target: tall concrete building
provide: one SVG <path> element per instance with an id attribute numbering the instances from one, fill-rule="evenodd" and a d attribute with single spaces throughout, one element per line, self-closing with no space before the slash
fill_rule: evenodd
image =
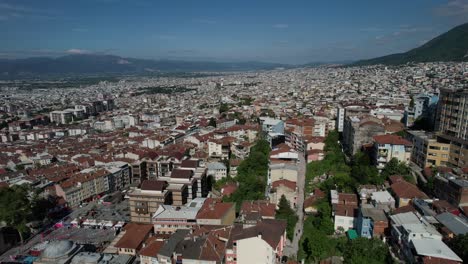
<path id="1" fill-rule="evenodd" d="M 468 141 L 468 88 L 463 88 L 461 89 L 441 89 L 440 94 L 440 98 L 438 108 L 438 114 L 437 118 L 436 129 L 446 135 L 454 137 Z"/>
<path id="2" fill-rule="evenodd" d="M 440 137 L 450 143 L 450 148 L 449 161 L 450 165 L 458 167 L 468 167 L 468 88 L 461 88 L 459 89 L 440 89 L 440 98 L 437 111 L 436 126 L 436 130 L 440 133 Z"/>
<path id="3" fill-rule="evenodd" d="M 338 107 L 337 109 L 336 126 L 337 131 L 341 133 L 342 131 L 343 133 L 344 123 L 345 113 L 345 109 L 342 107 Z"/>

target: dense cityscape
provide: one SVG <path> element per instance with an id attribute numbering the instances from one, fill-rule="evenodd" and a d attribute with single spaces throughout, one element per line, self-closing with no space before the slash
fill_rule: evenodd
<path id="1" fill-rule="evenodd" d="M 303 0 L 169 1 L 139 0 L 0 0 L 0 199 L 0 264 L 457 264 L 468 263 L 468 0 L 318 1 Z"/>
<path id="2" fill-rule="evenodd" d="M 380 262 L 459 263 L 466 257 L 468 196 L 467 93 L 468 63 L 437 62 L 392 66 L 339 67 L 330 66 L 251 72 L 223 73 L 176 77 L 125 77 L 74 86 L 73 81 L 59 80 L 56 88 L 41 88 L 39 80 L 3 82 L 0 95 L 2 116 L 0 167 L 2 236 L 2 261 L 24 263 L 164 263 L 199 261 L 203 263 L 271 263 L 286 262 L 369 263 L 373 258 Z"/>

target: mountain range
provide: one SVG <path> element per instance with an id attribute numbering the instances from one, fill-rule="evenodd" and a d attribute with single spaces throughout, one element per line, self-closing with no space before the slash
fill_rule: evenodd
<path id="1" fill-rule="evenodd" d="M 395 65 L 403 64 L 411 62 L 424 62 L 447 61 L 468 61 L 468 23 L 465 23 L 454 28 L 438 36 L 419 47 L 404 53 L 394 54 L 367 60 L 362 60 L 355 63 L 352 65 L 372 65 L 376 64 Z"/>
<path id="2" fill-rule="evenodd" d="M 350 62 L 334 63 L 326 63 L 318 62 L 299 65 L 294 65 L 249 61 L 251 62 L 220 62 L 198 61 L 164 60 L 151 60 L 121 57 L 113 55 L 85 54 L 75 54 L 54 58 L 40 57 L 21 59 L 0 59 L 0 79 L 65 75 L 91 75 L 114 74 L 133 74 L 179 72 L 202 72 L 245 71 L 268 70 L 280 68 L 311 67 L 334 64 L 344 65 Z M 375 64 L 396 65 L 411 62 L 452 61 L 468 61 L 468 23 L 456 27 L 421 46 L 404 53 L 394 54 L 372 59 L 358 61 L 348 64 L 352 66 L 371 65 Z"/>
<path id="3" fill-rule="evenodd" d="M 53 58 L 41 57 L 21 59 L 0 59 L 0 76 L 7 77 L 36 76 L 74 74 L 80 75 L 95 74 L 136 74 L 156 72 L 173 72 L 230 71 L 241 71 L 268 70 L 291 66 L 283 64 L 258 62 L 219 62 L 197 61 L 161 60 L 150 60 L 131 58 L 126 58 L 113 55 L 83 54 L 76 54 Z"/>

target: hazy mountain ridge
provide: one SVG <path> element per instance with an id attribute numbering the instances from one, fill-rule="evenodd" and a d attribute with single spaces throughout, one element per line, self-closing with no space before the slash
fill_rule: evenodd
<path id="1" fill-rule="evenodd" d="M 9 59 L 0 59 L 0 74 L 4 76 L 44 75 L 77 74 L 101 74 L 112 73 L 133 74 L 149 72 L 179 72 L 216 71 L 238 71 L 261 70 L 268 70 L 278 68 L 290 67 L 290 65 L 274 63 L 256 62 L 218 62 L 196 61 L 162 60 L 149 60 L 132 58 L 128 58 L 112 55 L 81 54 L 79 55 L 71 55 L 55 58 L 38 57 L 32 58 L 7 60 Z"/>
<path id="2" fill-rule="evenodd" d="M 378 64 L 393 65 L 404 64 L 410 62 L 423 62 L 446 61 L 468 61 L 468 23 L 466 23 L 449 30 L 449 31 L 438 36 L 419 47 L 404 53 L 394 54 L 371 59 L 358 61 L 353 65 L 369 65 Z"/>

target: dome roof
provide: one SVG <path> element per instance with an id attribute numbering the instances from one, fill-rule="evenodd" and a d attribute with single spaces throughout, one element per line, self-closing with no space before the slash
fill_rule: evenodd
<path id="1" fill-rule="evenodd" d="M 74 244 L 72 241 L 66 240 L 63 240 L 59 241 L 53 241 L 48 244 L 46 248 L 42 253 L 42 257 L 49 258 L 57 258 L 61 257 L 65 255 L 74 248 Z"/>

